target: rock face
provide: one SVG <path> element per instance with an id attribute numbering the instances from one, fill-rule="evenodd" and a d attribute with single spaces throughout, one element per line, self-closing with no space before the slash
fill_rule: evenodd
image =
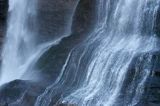
<path id="1" fill-rule="evenodd" d="M 146 90 L 146 94 L 147 98 L 146 102 L 147 101 L 149 106 L 159 106 L 160 104 L 160 52 L 157 52 L 153 54 L 155 62 L 152 72 L 152 73 L 148 79 L 146 86 L 147 87 Z"/>
<path id="2" fill-rule="evenodd" d="M 62 36 L 67 33 L 68 35 L 68 30 L 70 30 L 71 23 L 72 19 L 72 15 L 76 7 L 76 4 L 78 0 L 38 0 L 37 7 L 37 22 L 38 22 L 37 26 L 39 34 L 38 35 L 40 42 L 42 42 L 41 38 L 42 39 L 45 39 L 45 42 L 47 39 L 51 39 Z"/>
<path id="3" fill-rule="evenodd" d="M 0 14 L 0 22 L 1 24 L 4 23 L 5 19 L 6 21 L 8 7 L 8 0 L 0 0 L 0 11 L 1 9 Z"/>
<path id="4" fill-rule="evenodd" d="M 0 92 L 0 106 L 5 106 L 9 105 L 14 106 L 33 106 L 34 104 L 34 102 L 37 96 L 41 93 L 42 93 L 43 89 L 43 86 L 42 86 L 37 83 L 32 82 L 28 81 L 18 80 L 14 80 L 16 81 L 13 81 L 2 86 L 1 85 Z"/>
<path id="5" fill-rule="evenodd" d="M 71 29 L 71 33 L 67 33 L 68 37 L 63 38 L 60 43 L 50 48 L 40 59 L 37 64 L 37 69 L 42 70 L 38 73 L 42 73 L 42 81 L 37 83 L 28 81 L 16 80 L 4 85 L 0 89 L 0 106 L 9 106 L 7 105 L 16 106 L 33 106 L 36 99 L 44 90 L 46 86 L 52 83 L 57 77 L 70 51 L 87 37 L 87 33 L 89 33 L 91 28 L 92 30 L 95 26 L 96 4 L 96 0 L 80 0 L 78 3 L 78 0 L 38 0 L 38 7 L 37 20 L 39 23 L 37 24 L 38 34 L 40 40 L 54 38 L 61 36 L 67 32 L 62 32 L 66 27 Z M 147 81 L 146 86 L 144 98 L 145 103 L 139 106 L 160 106 L 160 53 L 156 52 L 158 53 L 154 53 L 154 67 L 150 76 Z M 4 35 L 8 4 L 8 0 L 0 0 L 0 39 Z M 154 27 L 155 33 L 160 37 L 160 13 L 158 13 L 156 17 L 156 23 Z M 54 105 L 55 106 L 77 106 L 73 104 L 60 104 Z M 130 71 L 128 74 L 128 78 L 126 83 L 129 83 L 130 78 L 134 71 Z M 45 83 L 47 85 L 42 86 L 42 82 Z M 70 29 L 66 29 L 66 31 L 68 30 Z M 130 69 L 133 70 L 135 69 Z"/>
<path id="6" fill-rule="evenodd" d="M 154 27 L 154 31 L 160 38 L 160 20 L 159 22 L 160 18 L 160 8 L 159 6 L 157 14 L 155 20 L 156 18 Z"/>
<path id="7" fill-rule="evenodd" d="M 2 45 L 3 37 L 5 33 L 6 27 L 7 14 L 8 6 L 8 0 L 0 0 L 0 45 Z"/>
<path id="8" fill-rule="evenodd" d="M 76 106 L 78 105 L 70 104 L 60 104 L 56 105 L 53 106 Z"/>
<path id="9" fill-rule="evenodd" d="M 42 56 L 37 64 L 38 66 L 37 68 L 41 70 L 42 78 L 40 85 L 38 83 L 34 83 L 26 81 L 17 80 L 9 83 L 3 86 L 0 90 L 0 105 L 5 106 L 9 105 L 14 106 L 33 106 L 34 103 L 37 96 L 41 94 L 45 87 L 41 86 L 42 82 L 46 84 L 45 86 L 53 82 L 57 77 L 66 59 L 69 52 L 74 46 L 78 44 L 87 37 L 87 34 L 91 28 L 94 28 L 94 23 L 95 25 L 94 18 L 95 14 L 96 0 L 80 0 L 77 6 L 76 3 L 78 3 L 74 0 L 38 0 L 38 15 L 37 19 L 38 23 L 38 29 L 39 29 L 41 33 L 39 37 L 41 39 L 48 37 L 53 37 L 67 26 L 63 23 L 66 23 L 67 18 L 68 18 L 72 17 L 71 24 L 71 33 L 69 33 L 68 37 L 63 38 L 61 42 L 59 44 L 52 47 Z M 57 104 L 57 106 L 75 106 L 77 105 L 69 104 Z M 72 16 L 73 11 L 74 9 L 74 13 Z M 67 14 L 70 13 L 69 15 Z"/>
<path id="10" fill-rule="evenodd" d="M 95 22 L 94 24 L 95 6 L 95 0 L 81 0 L 78 5 L 76 9 L 73 17 L 72 28 L 72 33 L 67 37 L 63 38 L 61 42 L 59 44 L 52 47 L 40 58 L 38 65 L 38 69 L 42 71 L 45 80 L 46 79 L 55 80 L 55 79 L 59 73 L 69 53 L 73 47 L 77 45 L 81 42 L 87 37 L 87 33 L 88 33 L 90 28 L 91 30 L 93 26 L 94 27 Z"/>
<path id="11" fill-rule="evenodd" d="M 160 89 L 160 80 L 159 71 L 158 71 L 160 68 L 160 52 L 154 52 L 150 54 L 154 55 L 152 57 L 150 66 L 152 66 L 150 72 L 149 72 L 150 74 L 147 79 L 143 87 L 144 87 L 144 91 L 142 95 L 143 95 L 141 99 L 139 100 L 139 104 L 136 106 L 159 106 L 160 104 L 160 95 L 159 97 Z M 122 91 L 121 98 L 123 98 L 123 95 L 127 96 L 131 95 L 129 96 L 135 95 L 126 91 L 129 89 L 134 77 L 135 77 L 135 81 L 141 77 L 138 76 L 141 76 L 143 74 L 142 69 L 144 72 L 143 67 L 143 66 L 146 60 L 145 59 L 145 57 L 151 53 L 145 53 L 147 54 L 138 55 L 135 57 L 131 64 L 127 74 L 127 78 L 125 80 Z M 141 62 L 140 63 L 138 58 L 143 58 L 144 60 Z M 125 98 L 126 101 L 123 102 L 131 101 L 129 99 Z M 134 91 L 136 88 L 136 87 L 134 84 L 133 87 Z M 147 66 L 149 66 L 148 64 Z M 136 65 L 137 64 L 139 65 Z M 136 71 L 137 70 L 139 71 Z"/>

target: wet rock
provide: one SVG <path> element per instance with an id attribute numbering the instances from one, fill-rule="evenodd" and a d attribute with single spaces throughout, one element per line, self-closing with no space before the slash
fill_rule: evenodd
<path id="1" fill-rule="evenodd" d="M 160 68 L 160 53 L 158 50 L 157 52 L 153 52 L 142 54 L 137 55 L 133 60 L 131 63 L 128 71 L 124 82 L 123 85 L 121 92 L 122 92 L 120 96 L 120 101 L 119 103 L 124 104 L 130 103 L 135 94 L 136 87 L 139 82 L 138 83 L 138 79 L 140 79 L 143 74 L 143 71 L 146 71 L 145 68 L 146 67 L 150 67 L 151 69 L 152 70 L 148 70 L 150 74 L 143 86 L 144 86 L 144 91 L 142 95 L 142 97 L 139 101 L 138 105 L 136 106 L 151 106 L 153 105 L 149 105 L 154 103 L 155 105 L 159 104 L 160 100 L 159 94 L 160 88 L 160 82 L 159 71 L 158 71 Z M 145 62 L 147 61 L 147 57 L 150 55 L 152 55 L 151 63 L 147 65 L 148 64 L 145 65 Z M 133 92 L 130 92 L 130 90 L 131 88 Z M 122 97 L 124 101 L 121 100 L 122 99 Z M 124 97 L 125 97 L 127 98 L 123 98 Z M 134 82 L 133 80 L 134 78 Z M 130 97 L 131 99 L 129 99 Z M 144 66 L 144 69 L 143 68 Z"/>
<path id="2" fill-rule="evenodd" d="M 53 105 L 56 106 L 78 106 L 74 104 L 56 104 L 58 105 Z"/>
<path id="3" fill-rule="evenodd" d="M 146 89 L 145 93 L 147 98 L 146 99 L 147 102 L 149 106 L 156 106 L 160 105 L 160 54 L 159 52 L 155 52 L 153 55 L 155 61 L 153 62 L 155 62 L 152 72 L 147 81 L 146 85 Z"/>
<path id="4" fill-rule="evenodd" d="M 29 81 L 20 80 L 16 80 L 11 82 L 10 82 L 2 86 L 1 85 L 0 92 L 0 106 L 6 106 L 7 104 L 11 106 L 33 106 L 35 100 L 37 96 L 41 93 L 42 93 L 43 89 L 43 87 L 36 83 Z"/>
<path id="5" fill-rule="evenodd" d="M 95 24 L 94 19 L 96 7 L 96 0 L 80 0 L 80 1 L 77 7 L 73 18 L 72 29 L 72 34 L 67 37 L 63 38 L 59 44 L 52 47 L 45 53 L 44 54 L 40 59 L 38 63 L 38 69 L 41 70 L 43 79 L 48 79 L 52 81 L 56 79 L 59 74 L 61 69 L 62 69 L 63 64 L 64 64 L 67 57 L 72 48 L 73 48 L 81 42 L 87 37 L 87 33 L 89 33 L 89 30 L 93 28 Z"/>
<path id="6" fill-rule="evenodd" d="M 76 10 L 73 20 L 72 29 L 72 33 L 80 33 L 80 34 L 88 32 L 92 29 L 93 29 L 95 25 L 93 24 L 95 24 L 96 14 L 97 9 L 96 6 L 96 1 L 94 0 L 80 0 L 80 1 L 76 9 Z"/>
<path id="7" fill-rule="evenodd" d="M 156 17 L 155 15 L 156 19 L 155 17 L 154 28 L 155 35 L 156 33 L 159 38 L 160 36 L 160 8 L 159 6 L 157 13 Z"/>
<path id="8" fill-rule="evenodd" d="M 43 83 L 39 83 L 39 84 L 28 81 L 16 80 L 11 82 L 4 85 L 0 88 L 0 106 L 5 106 L 9 105 L 16 106 L 33 106 L 34 103 L 38 95 L 40 95 L 44 90 L 44 86 L 42 86 L 45 82 L 50 84 L 56 79 L 69 53 L 72 49 L 86 38 L 90 30 L 94 28 L 95 22 L 94 24 L 96 5 L 96 0 L 80 0 L 77 7 L 75 5 L 77 1 L 73 0 L 38 0 L 38 14 L 37 18 L 38 26 L 37 24 L 40 33 L 38 34 L 39 38 L 43 40 L 44 37 L 46 41 L 46 36 L 50 38 L 51 37 L 59 36 L 64 35 L 60 32 L 62 32 L 68 24 L 66 20 L 70 18 L 75 6 L 76 7 L 75 14 L 74 12 L 71 30 L 72 32 L 69 36 L 62 39 L 60 43 L 50 48 L 40 59 L 38 63 L 37 62 L 38 67 L 35 67 L 41 72 L 42 78 Z M 155 53 L 155 62 L 154 67 L 150 76 L 147 81 L 145 94 L 147 105 L 143 104 L 139 106 L 160 106 L 160 57 L 159 53 Z M 124 87 L 128 88 L 127 87 L 135 73 L 134 67 L 135 63 L 133 61 L 132 67 L 127 75 L 128 75 L 127 81 L 125 83 Z M 160 15 L 158 11 L 156 22 L 155 29 L 156 34 L 160 36 Z M 6 19 L 6 8 L 4 11 L 0 11 L 0 16 L 2 21 Z M 54 106 L 75 106 L 77 105 L 71 104 L 60 104 Z M 8 0 L 0 0 L 0 5 L 4 6 L 3 2 Z M 3 31 L 0 31 L 0 35 L 1 33 Z"/>
<path id="9" fill-rule="evenodd" d="M 0 45 L 2 45 L 3 41 L 3 38 L 5 34 L 6 30 L 7 14 L 8 8 L 8 0 L 0 0 Z M 0 51 L 1 49 L 1 48 L 0 46 Z"/>
<path id="10" fill-rule="evenodd" d="M 76 6 L 76 4 L 78 0 L 38 0 L 37 9 L 38 14 L 37 19 L 37 23 L 38 33 L 39 31 L 38 36 L 41 43 L 43 39 L 48 40 L 58 37 L 62 36 L 70 30 L 70 25 L 73 11 Z"/>
<path id="11" fill-rule="evenodd" d="M 5 17 L 7 17 L 8 5 L 8 0 L 0 0 L 0 24 L 4 24 L 7 18 Z"/>
<path id="12" fill-rule="evenodd" d="M 89 33 L 89 30 L 94 27 L 94 17 L 96 4 L 96 0 L 80 0 L 80 1 L 76 9 L 73 19 L 72 27 L 71 28 L 72 32 L 69 36 L 62 39 L 59 44 L 56 45 L 50 48 L 40 59 L 38 63 L 37 62 L 38 67 L 35 68 L 40 71 L 42 79 L 42 80 L 38 81 L 41 83 L 36 83 L 28 81 L 16 80 L 8 83 L 2 86 L 0 90 L 0 106 L 6 105 L 15 106 L 33 106 L 35 102 L 37 97 L 44 92 L 44 88 L 48 85 L 54 82 L 54 81 L 57 77 L 68 55 L 72 48 L 79 44 L 81 42 L 87 37 L 85 33 Z M 68 20 L 63 17 L 64 15 L 69 13 L 65 13 L 65 12 L 69 12 L 74 9 L 72 8 L 74 7 L 72 3 L 75 0 L 49 0 L 43 1 L 45 0 L 39 0 L 40 5 L 38 8 L 39 13 L 38 14 L 39 29 L 40 35 L 52 36 L 55 33 L 59 33 L 58 29 L 62 30 L 61 27 L 64 21 Z M 59 106 L 74 106 L 76 105 L 68 104 L 59 104 Z M 57 97 L 57 101 L 60 95 L 60 93 Z M 54 5 L 55 1 L 57 2 L 56 5 L 55 3 Z M 54 104 L 54 102 L 51 103 Z M 58 19 L 53 19 L 56 18 Z"/>

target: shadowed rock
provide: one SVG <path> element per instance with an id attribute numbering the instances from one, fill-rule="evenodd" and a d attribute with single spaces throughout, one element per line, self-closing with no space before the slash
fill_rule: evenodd
<path id="1" fill-rule="evenodd" d="M 0 49 L 1 49 L 2 42 L 5 34 L 6 28 L 7 15 L 8 7 L 8 0 L 0 0 Z M 1 51 L 2 50 L 0 50 L 0 51 Z"/>
<path id="2" fill-rule="evenodd" d="M 42 56 L 41 57 L 37 65 L 39 70 L 41 70 L 42 75 L 43 79 L 47 80 L 48 79 L 51 81 L 55 80 L 59 74 L 61 69 L 63 65 L 64 64 L 69 52 L 70 52 L 72 48 L 79 44 L 81 42 L 87 37 L 87 33 L 93 28 L 94 28 L 95 22 L 94 20 L 96 7 L 96 0 L 80 0 L 79 4 L 78 5 L 74 14 L 72 25 L 72 34 L 67 37 L 63 38 L 59 44 L 52 47 Z"/>
<path id="3" fill-rule="evenodd" d="M 8 104 L 12 106 L 33 106 L 35 100 L 37 96 L 41 93 L 42 93 L 42 91 L 43 87 L 37 83 L 32 82 L 30 81 L 16 80 L 11 82 L 10 82 L 0 87 L 0 106 L 6 106 Z"/>
<path id="4" fill-rule="evenodd" d="M 58 104 L 56 105 L 52 105 L 55 106 L 78 106 L 74 104 Z"/>
<path id="5" fill-rule="evenodd" d="M 39 81 L 42 83 L 35 83 L 28 81 L 16 80 L 8 83 L 2 86 L 0 90 L 0 105 L 8 105 L 8 104 L 12 106 L 33 106 L 36 99 L 38 95 L 39 95 L 43 92 L 45 87 L 43 85 L 47 83 L 53 83 L 53 82 L 57 77 L 66 59 L 68 54 L 73 47 L 77 45 L 81 42 L 87 37 L 85 33 L 88 33 L 91 28 L 94 27 L 94 20 L 96 3 L 94 2 L 97 0 L 80 0 L 80 1 L 77 7 L 73 16 L 72 29 L 71 27 L 72 33 L 69 37 L 65 37 L 59 44 L 52 47 L 40 58 L 37 69 L 42 70 L 40 71 L 43 80 Z M 51 3 L 52 0 L 49 1 L 51 2 L 46 2 L 50 0 L 42 1 L 44 0 L 40 0 L 38 5 L 40 5 L 38 9 L 39 13 L 39 18 L 37 21 L 39 22 L 39 26 L 42 30 L 40 28 L 40 32 L 42 36 L 46 34 L 50 36 L 47 31 L 49 31 L 53 28 L 60 28 L 60 26 L 64 27 L 63 26 L 62 24 L 58 27 L 57 26 L 61 19 L 65 21 L 68 20 L 63 18 L 64 15 L 69 13 L 64 13 L 73 9 L 72 5 L 76 3 L 73 3 L 69 0 L 66 1 L 62 0 L 58 0 L 56 4 L 59 6 L 54 8 L 54 7 Z M 52 23 L 52 17 L 59 19 L 58 17 L 62 17 L 61 18 L 59 21 L 55 21 L 58 23 Z M 60 16 L 54 15 L 50 17 L 47 16 L 52 13 L 52 12 L 55 12 Z M 60 106 L 66 106 L 64 105 L 70 106 L 74 106 L 76 105 L 68 104 L 60 104 Z M 47 3 L 46 5 L 51 5 L 48 7 L 41 8 L 41 6 L 46 4 L 43 2 Z M 61 6 L 65 4 L 65 7 Z M 65 11 L 63 11 L 67 8 L 69 8 Z M 48 19 L 44 19 L 48 17 L 49 19 L 48 21 Z M 43 19 L 43 22 L 39 21 Z M 41 4 L 41 2 L 44 3 L 44 4 Z M 50 24 L 48 27 L 48 23 Z M 53 33 L 51 32 L 51 36 Z M 63 13 L 60 12 L 65 12 Z"/>

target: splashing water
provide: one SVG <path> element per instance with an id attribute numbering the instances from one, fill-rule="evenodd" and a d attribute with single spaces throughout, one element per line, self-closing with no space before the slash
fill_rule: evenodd
<path id="1" fill-rule="evenodd" d="M 2 84 L 13 80 L 16 79 L 20 79 L 24 72 L 21 70 L 20 69 L 21 65 L 24 65 L 26 61 L 30 58 L 32 51 L 33 53 L 34 43 L 34 36 L 33 38 L 34 33 L 30 31 L 27 25 L 28 22 L 30 17 L 34 18 L 36 14 L 35 7 L 35 0 L 32 0 L 29 2 L 25 0 L 10 0 L 9 3 L 9 9 L 10 15 L 7 32 L 6 38 L 4 46 L 2 53 L 2 63 L 0 83 Z"/>
<path id="2" fill-rule="evenodd" d="M 27 79 L 32 80 L 27 71 L 33 72 L 33 67 L 42 54 L 49 49 L 52 45 L 57 45 L 55 44 L 59 43 L 62 38 L 58 38 L 55 40 L 50 41 L 42 44 L 36 45 L 36 41 L 37 43 L 35 36 L 36 34 L 33 29 L 32 31 L 32 27 L 34 27 L 35 22 L 37 13 L 36 12 L 36 0 L 29 0 L 31 1 L 23 0 L 9 0 L 9 19 L 7 33 L 5 42 L 2 53 L 2 65 L 1 70 L 0 85 L 12 81 L 16 79 Z M 32 25 L 27 24 L 31 22 L 28 21 L 32 21 Z M 24 77 L 26 76 L 30 77 L 28 78 Z M 28 75 L 23 75 L 26 74 Z"/>
<path id="3" fill-rule="evenodd" d="M 62 95 L 58 101 L 59 102 L 71 104 L 75 104 L 79 106 L 118 106 L 122 105 L 127 106 L 133 106 L 137 105 L 140 101 L 144 90 L 144 86 L 145 82 L 151 71 L 152 57 L 151 53 L 159 49 L 157 45 L 159 41 L 153 31 L 155 15 L 156 15 L 159 3 L 159 0 L 154 1 L 148 0 L 97 0 L 98 7 L 97 9 L 98 15 L 97 26 L 92 32 L 86 41 L 76 48 L 71 51 L 64 65 L 65 69 L 63 68 L 61 74 L 58 78 L 55 83 L 48 87 L 43 94 L 38 97 L 35 106 L 49 106 L 50 103 L 53 102 L 57 94 Z M 142 69 L 138 69 L 138 64 L 135 68 L 135 75 L 138 77 L 135 81 L 134 78 L 128 90 L 131 95 L 123 95 L 125 99 L 127 96 L 126 102 L 120 98 L 123 85 L 125 81 L 131 64 L 138 55 L 137 63 L 141 64 Z M 78 63 L 73 64 L 78 64 L 74 71 L 71 70 L 73 67 L 72 59 L 76 61 L 78 59 Z M 82 56 L 76 57 L 73 55 L 78 53 Z M 83 62 L 86 62 L 85 66 L 82 67 Z M 88 60 L 84 61 L 87 56 L 89 56 Z M 79 48 L 83 48 L 83 52 Z M 67 65 L 68 68 L 66 68 L 66 63 Z M 137 74 L 141 71 L 139 75 Z M 138 80 L 138 83 L 135 82 Z"/>
<path id="4" fill-rule="evenodd" d="M 35 103 L 35 106 L 48 106 L 52 103 L 62 103 L 75 104 L 79 106 L 134 106 L 140 103 L 144 90 L 145 83 L 152 69 L 152 64 L 153 60 L 152 53 L 159 50 L 158 44 L 159 40 L 154 32 L 154 22 L 159 6 L 160 0 L 96 0 L 97 8 L 95 15 L 97 17 L 96 26 L 89 35 L 90 36 L 80 44 L 76 46 L 69 52 L 60 74 L 53 84 L 47 87 L 43 94 L 40 95 Z M 48 50 L 51 46 L 59 43 L 64 36 L 55 40 L 38 45 L 36 43 L 35 33 L 30 24 L 31 19 L 33 24 L 37 14 L 36 9 L 37 0 L 9 0 L 9 19 L 7 33 L 2 55 L 2 65 L 1 70 L 0 85 L 16 79 L 23 79 L 22 77 L 29 75 L 28 71 L 32 71 L 35 64 L 44 52 Z M 131 82 L 125 86 L 125 85 L 131 65 L 134 70 L 134 74 L 130 76 Z M 131 64 L 135 63 L 134 69 Z M 72 31 L 69 27 L 69 33 Z M 22 97 L 17 102 L 21 101 Z"/>

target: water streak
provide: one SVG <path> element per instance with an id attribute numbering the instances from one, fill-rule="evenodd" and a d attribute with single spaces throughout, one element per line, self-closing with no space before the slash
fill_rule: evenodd
<path id="1" fill-rule="evenodd" d="M 145 82 L 151 71 L 152 57 L 151 52 L 158 50 L 157 45 L 159 41 L 155 34 L 154 35 L 153 28 L 155 19 L 154 17 L 157 13 L 157 9 L 160 1 L 140 0 L 97 0 L 98 7 L 97 10 L 98 15 L 97 26 L 86 40 L 72 52 L 81 54 L 80 48 L 84 48 L 82 57 L 87 57 L 89 52 L 91 54 L 86 62 L 86 66 L 80 69 L 82 62 L 85 58 L 71 56 L 70 58 L 74 60 L 78 60 L 78 66 L 72 71 L 71 69 L 75 63 L 67 63 L 69 68 L 67 68 L 60 73 L 64 73 L 63 74 L 55 85 L 49 86 L 41 96 L 39 96 L 36 103 L 42 106 L 49 106 L 50 103 L 56 99 L 56 93 L 63 96 L 57 101 L 64 103 L 75 104 L 79 106 L 117 106 L 124 105 L 133 106 L 138 104 L 141 100 L 144 89 Z M 140 77 L 134 81 L 134 77 L 130 86 L 134 85 L 135 89 L 128 89 L 131 95 L 124 95 L 124 99 L 127 96 L 128 101 L 123 103 L 118 103 L 119 100 L 124 102 L 123 98 L 120 98 L 126 78 L 131 64 L 140 60 L 141 66 L 136 66 L 135 74 L 136 78 L 138 76 Z M 81 74 L 77 75 L 78 71 L 82 71 Z M 144 58 L 148 52 L 150 54 L 145 58 Z M 143 66 L 142 70 L 137 69 Z M 78 79 L 82 79 L 80 84 Z M 138 56 L 138 60 L 134 60 Z M 142 60 L 146 60 L 145 62 L 141 62 Z M 141 75 L 137 75 L 141 71 Z M 69 85 L 67 81 L 71 81 Z M 138 79 L 138 83 L 136 82 Z M 38 106 L 37 104 L 34 106 Z"/>

